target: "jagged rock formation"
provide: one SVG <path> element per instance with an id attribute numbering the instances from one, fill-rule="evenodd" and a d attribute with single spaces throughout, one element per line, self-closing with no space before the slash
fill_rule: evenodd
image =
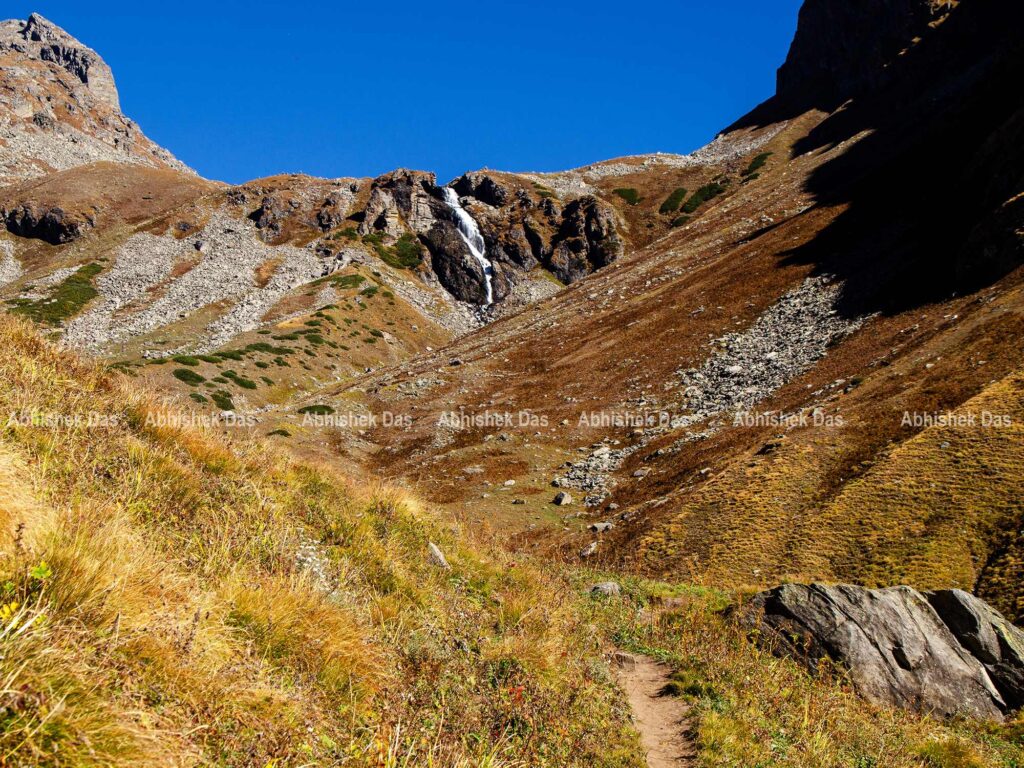
<path id="1" fill-rule="evenodd" d="M 475 171 L 458 178 L 451 184 L 461 196 L 470 198 L 477 203 L 471 210 L 479 221 L 490 256 L 508 272 L 524 269 L 528 270 L 539 264 L 555 274 L 562 282 L 572 283 L 619 258 L 625 252 L 614 210 L 595 196 L 588 194 L 570 199 L 564 205 L 544 191 L 525 185 L 522 179 L 509 175 Z"/>
<path id="2" fill-rule="evenodd" d="M 756 595 L 745 609 L 743 622 L 760 631 L 760 640 L 775 651 L 796 657 L 816 671 L 826 659 L 845 667 L 858 693 L 876 704 L 897 706 L 947 716 L 966 715 L 996 720 L 1021 704 L 1024 674 L 1024 634 L 978 598 L 957 589 L 923 594 L 904 586 L 875 590 L 845 585 L 839 586 L 787 584 Z"/>
<path id="3" fill-rule="evenodd" d="M 15 38 L 0 42 L 0 46 L 8 47 L 33 57 L 59 65 L 80 80 L 94 96 L 116 110 L 120 110 L 119 99 L 111 69 L 95 51 L 83 45 L 61 29 L 38 14 L 33 13 L 18 32 Z"/>
<path id="4" fill-rule="evenodd" d="M 111 70 L 97 53 L 42 16 L 34 13 L 27 21 L 11 20 L 0 23 L 0 184 L 39 176 L 52 170 L 63 170 L 101 160 L 189 170 L 169 153 L 146 138 L 135 123 L 120 112 L 118 95 Z"/>

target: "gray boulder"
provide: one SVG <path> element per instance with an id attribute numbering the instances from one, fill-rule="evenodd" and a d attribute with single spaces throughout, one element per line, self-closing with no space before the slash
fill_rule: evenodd
<path id="1" fill-rule="evenodd" d="M 927 600 L 961 645 L 983 664 L 1009 709 L 1017 709 L 1024 705 L 1024 633 L 983 601 L 970 593 L 955 589 L 926 593 Z"/>
<path id="2" fill-rule="evenodd" d="M 826 658 L 847 668 L 850 680 L 859 694 L 875 704 L 888 705 L 944 716 L 964 715 L 999 721 L 1008 707 L 984 665 L 963 646 L 921 593 L 905 586 L 874 590 L 848 585 L 837 586 L 789 584 L 756 595 L 742 615 L 743 623 L 760 631 L 760 639 L 775 652 L 799 658 L 814 672 Z"/>

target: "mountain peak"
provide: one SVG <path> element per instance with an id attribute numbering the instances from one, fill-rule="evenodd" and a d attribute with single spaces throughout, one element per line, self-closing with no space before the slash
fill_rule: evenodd
<path id="1" fill-rule="evenodd" d="M 120 112 L 119 98 L 111 69 L 95 51 L 82 43 L 64 30 L 38 13 L 32 13 L 26 21 L 0 26 L 0 49 L 15 50 L 30 57 L 56 64 L 85 84 L 91 96 Z"/>

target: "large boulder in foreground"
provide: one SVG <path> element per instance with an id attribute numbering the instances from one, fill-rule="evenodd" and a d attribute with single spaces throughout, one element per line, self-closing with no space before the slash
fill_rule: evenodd
<path id="1" fill-rule="evenodd" d="M 846 668 L 857 693 L 875 704 L 896 706 L 946 717 L 960 715 L 999 721 L 1020 702 L 1024 635 L 982 601 L 962 592 L 938 592 L 926 596 L 906 586 L 875 590 L 845 585 L 838 586 L 787 584 L 756 595 L 741 616 L 746 625 L 760 632 L 760 640 L 775 652 L 796 657 L 814 671 L 827 659 Z"/>

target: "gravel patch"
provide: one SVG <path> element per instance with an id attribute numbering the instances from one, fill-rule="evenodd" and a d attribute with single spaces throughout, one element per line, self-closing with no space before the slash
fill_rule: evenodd
<path id="1" fill-rule="evenodd" d="M 130 238 L 120 249 L 114 267 L 96 280 L 103 298 L 69 324 L 64 343 L 82 349 L 97 350 L 112 342 L 139 336 L 180 320 L 215 302 L 231 302 L 231 309 L 207 326 L 204 342 L 195 352 L 214 350 L 238 334 L 259 327 L 267 310 L 290 290 L 324 275 L 325 262 L 309 248 L 265 245 L 257 236 L 254 224 L 217 211 L 200 235 L 182 239 L 139 233 Z M 255 269 L 270 259 L 282 260 L 266 286 L 258 287 L 255 281 Z M 200 261 L 184 275 L 169 281 L 173 265 L 198 257 Z M 167 281 L 165 292 L 152 301 L 147 301 L 152 289 Z M 129 306 L 144 302 L 143 307 L 131 312 Z"/>
<path id="2" fill-rule="evenodd" d="M 844 318 L 835 309 L 843 285 L 829 276 L 807 278 L 800 286 L 785 294 L 743 331 L 727 334 L 713 341 L 716 352 L 699 367 L 679 370 L 675 381 L 665 386 L 674 395 L 682 395 L 681 401 L 665 410 L 680 412 L 666 426 L 645 429 L 638 442 L 618 450 L 605 445 L 593 447 L 585 458 L 566 464 L 555 482 L 561 487 L 575 488 L 588 493 L 583 503 L 595 507 L 606 498 L 615 484 L 612 474 L 630 456 L 649 445 L 653 439 L 670 431 L 684 429 L 724 413 L 735 413 L 748 410 L 812 367 L 826 355 L 829 347 L 861 328 L 872 316 Z M 719 429 L 712 426 L 698 432 L 688 432 L 667 449 L 674 452 L 689 442 L 710 437 Z"/>
<path id="3" fill-rule="evenodd" d="M 24 272 L 20 263 L 14 255 L 14 245 L 5 241 L 0 241 L 0 288 L 15 281 Z"/>

